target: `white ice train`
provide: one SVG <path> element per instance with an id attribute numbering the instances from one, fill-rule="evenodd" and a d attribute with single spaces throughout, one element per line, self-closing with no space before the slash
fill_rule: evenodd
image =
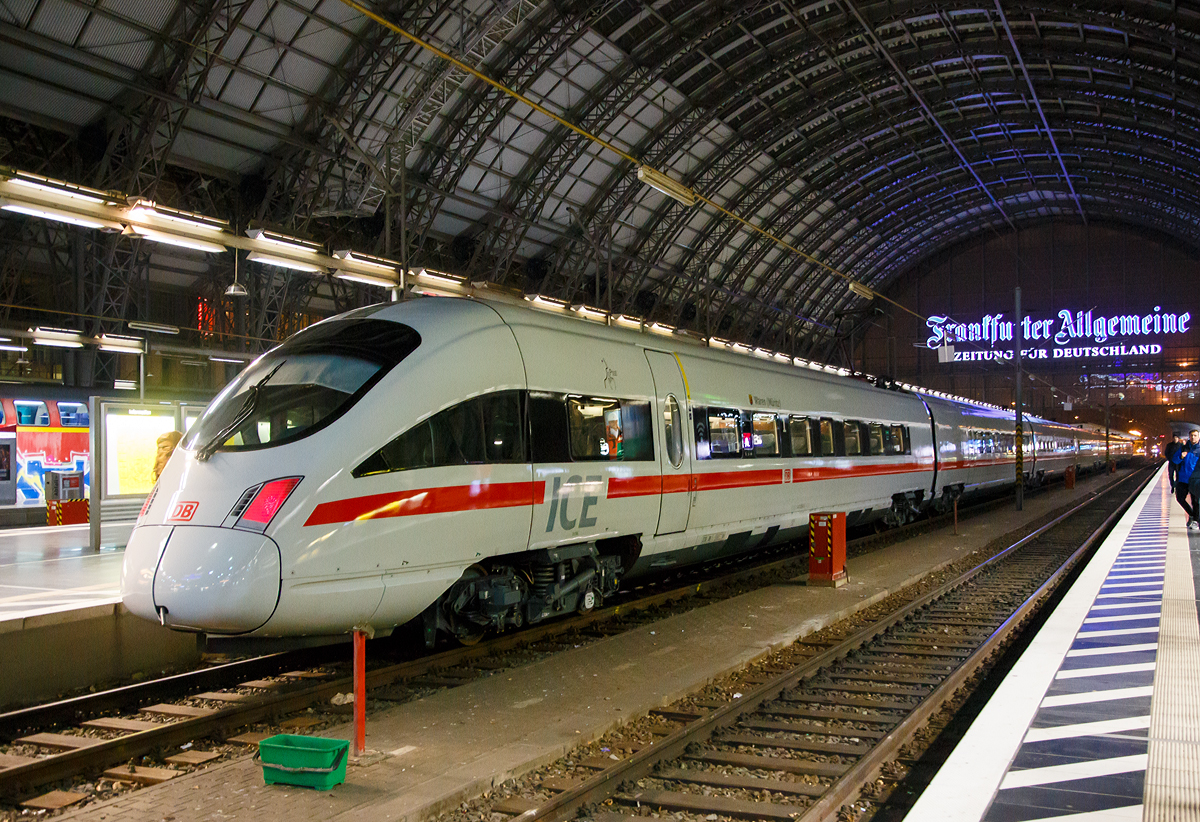
<path id="1" fill-rule="evenodd" d="M 810 511 L 845 510 L 851 522 L 906 520 L 927 506 L 944 507 L 957 495 L 1013 482 L 1015 453 L 1013 414 L 990 407 L 875 386 L 867 382 L 508 304 L 449 298 L 426 298 L 351 311 L 308 328 L 254 362 L 214 400 L 189 432 L 145 504 L 124 556 L 122 594 L 129 610 L 175 629 L 220 635 L 327 636 L 369 625 L 378 635 L 421 615 L 428 642 L 441 630 L 468 641 L 488 629 L 503 629 L 594 606 L 626 577 L 793 539 L 805 531 Z M 1075 428 L 1032 419 L 1026 433 L 1026 476 L 1033 482 L 1072 465 L 1091 466 L 1104 460 L 1103 440 Z"/>

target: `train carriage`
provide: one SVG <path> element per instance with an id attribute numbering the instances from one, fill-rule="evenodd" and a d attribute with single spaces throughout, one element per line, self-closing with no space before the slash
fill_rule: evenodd
<path id="1" fill-rule="evenodd" d="M 130 611 L 180 630 L 272 636 L 334 635 L 368 625 L 380 633 L 420 615 L 429 641 L 442 631 L 468 641 L 487 629 L 503 629 L 594 606 L 630 575 L 751 549 L 800 535 L 812 510 L 845 510 L 855 522 L 903 522 L 930 504 L 1013 479 L 1013 415 L 997 409 L 880 387 L 853 379 L 505 304 L 459 299 L 423 299 L 362 309 L 316 324 L 253 363 L 213 401 L 178 449 L 146 504 L 126 551 L 121 590 Z"/>

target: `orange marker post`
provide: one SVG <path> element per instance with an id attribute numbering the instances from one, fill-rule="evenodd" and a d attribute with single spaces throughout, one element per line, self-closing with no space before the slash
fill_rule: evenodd
<path id="1" fill-rule="evenodd" d="M 846 549 L 846 514 L 842 512 L 823 512 L 810 514 L 809 573 L 808 584 L 813 586 L 840 587 L 846 584 L 847 577 L 845 569 Z"/>
<path id="2" fill-rule="evenodd" d="M 354 754 L 356 758 L 362 756 L 365 750 L 365 707 L 366 697 L 365 674 L 365 647 L 367 637 L 365 631 L 355 630 L 353 634 L 354 674 L 354 705 L 355 727 Z"/>

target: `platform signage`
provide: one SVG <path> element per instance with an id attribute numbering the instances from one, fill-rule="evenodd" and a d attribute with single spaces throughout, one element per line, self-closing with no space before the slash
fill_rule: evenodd
<path id="1" fill-rule="evenodd" d="M 1062 310 L 1050 318 L 1027 315 L 1020 319 L 1020 328 L 1023 340 L 1029 347 L 1021 350 L 1025 359 L 1056 360 L 1104 358 L 1109 359 L 1162 354 L 1162 345 L 1146 339 L 1190 333 L 1191 313 L 1164 312 L 1161 306 L 1154 306 L 1152 313 L 1103 316 L 1092 310 L 1080 311 Z M 1000 361 L 1012 359 L 1015 324 L 1002 313 L 990 314 L 975 322 L 962 322 L 949 317 L 937 315 L 928 318 L 926 324 L 931 332 L 926 344 L 933 350 L 948 344 L 956 345 L 953 361 Z"/>

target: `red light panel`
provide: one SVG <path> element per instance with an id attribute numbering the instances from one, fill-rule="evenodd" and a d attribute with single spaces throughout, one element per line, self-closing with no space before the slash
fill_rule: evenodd
<path id="1" fill-rule="evenodd" d="M 248 521 L 264 525 L 268 524 L 300 481 L 301 477 L 291 477 L 266 482 L 239 519 L 239 521 Z"/>

